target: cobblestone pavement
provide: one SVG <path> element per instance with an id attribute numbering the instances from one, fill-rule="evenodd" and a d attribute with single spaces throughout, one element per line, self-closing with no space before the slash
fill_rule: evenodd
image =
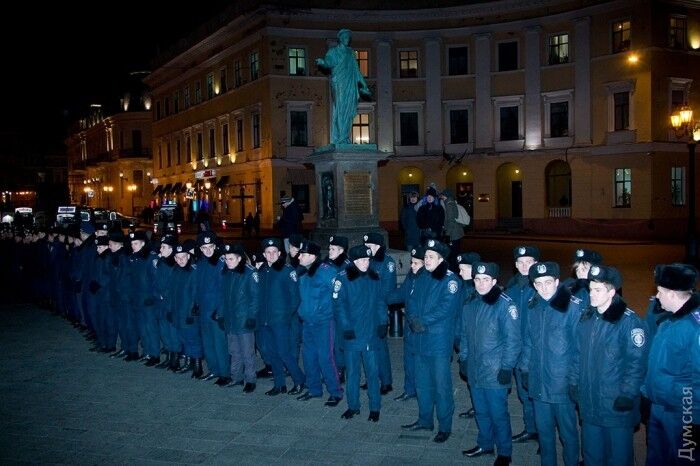
<path id="1" fill-rule="evenodd" d="M 457 414 L 468 409 L 466 386 L 458 378 L 455 365 L 454 387 L 456 406 L 452 437 L 444 444 L 435 444 L 429 434 L 404 433 L 399 426 L 416 420 L 416 401 L 400 402 L 392 399 L 401 392 L 401 339 L 390 340 L 394 375 L 394 392 L 384 397 L 380 422 L 367 422 L 367 399 L 362 393 L 362 415 L 348 421 L 340 418 L 345 402 L 334 408 L 324 407 L 322 399 L 303 402 L 288 394 L 270 397 L 263 395 L 273 382 L 259 379 L 257 392 L 246 396 L 239 388 L 219 388 L 210 382 L 194 381 L 190 377 L 109 358 L 102 354 L 88 352 L 89 345 L 80 334 L 64 320 L 36 307 L 22 304 L 0 306 L 0 464 L 136 464 L 140 465 L 191 464 L 350 464 L 366 465 L 455 464 L 490 465 L 494 457 L 465 460 L 460 451 L 475 445 L 476 421 L 459 419 Z M 539 465 L 535 443 L 514 445 L 513 465 Z M 510 406 L 513 432 L 523 429 L 518 400 L 511 393 Z M 638 464 L 643 464 L 644 442 L 641 431 L 635 437 Z"/>

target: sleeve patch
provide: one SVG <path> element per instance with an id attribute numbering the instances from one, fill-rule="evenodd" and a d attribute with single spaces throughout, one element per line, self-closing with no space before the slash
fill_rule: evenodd
<path id="1" fill-rule="evenodd" d="M 393 262 L 389 262 L 387 266 L 388 269 L 390 273 L 393 273 L 395 269 L 395 264 Z"/>
<path id="2" fill-rule="evenodd" d="M 338 293 L 340 290 L 342 285 L 340 281 L 339 280 L 335 280 L 334 285 L 334 293 Z"/>

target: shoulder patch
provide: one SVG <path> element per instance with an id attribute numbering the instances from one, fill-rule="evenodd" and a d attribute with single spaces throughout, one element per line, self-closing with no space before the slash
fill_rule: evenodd
<path id="1" fill-rule="evenodd" d="M 448 284 L 448 289 L 451 294 L 453 294 L 457 292 L 458 288 L 458 284 L 456 281 L 452 280 L 450 280 Z"/>
<path id="2" fill-rule="evenodd" d="M 631 330 L 631 338 L 632 342 L 636 347 L 640 348 L 645 345 L 646 337 L 644 331 L 642 328 L 635 328 Z"/>
<path id="3" fill-rule="evenodd" d="M 500 297 L 504 299 L 509 302 L 512 302 L 512 298 L 510 296 L 503 292 L 501 292 Z"/>
<path id="4" fill-rule="evenodd" d="M 253 271 L 255 272 L 252 272 L 252 277 L 255 282 L 255 283 L 259 283 L 259 273 L 258 275 L 257 271 Z"/>
<path id="5" fill-rule="evenodd" d="M 581 304 L 582 300 L 574 295 L 571 295 L 570 301 L 576 304 Z"/>
<path id="6" fill-rule="evenodd" d="M 334 283 L 334 287 L 333 289 L 335 293 L 339 292 L 342 286 L 342 284 L 340 280 L 335 280 Z"/>
<path id="7" fill-rule="evenodd" d="M 291 279 L 295 282 L 297 282 L 297 275 L 296 271 L 292 270 L 289 275 Z"/>
<path id="8" fill-rule="evenodd" d="M 691 314 L 696 322 L 700 324 L 700 310 L 697 310 L 691 313 Z"/>
<path id="9" fill-rule="evenodd" d="M 387 267 L 388 271 L 393 273 L 395 269 L 395 264 L 392 262 L 388 262 Z"/>
<path id="10" fill-rule="evenodd" d="M 517 320 L 518 318 L 518 311 L 516 306 L 514 305 L 510 305 L 508 308 L 508 312 L 510 316 L 513 320 Z"/>

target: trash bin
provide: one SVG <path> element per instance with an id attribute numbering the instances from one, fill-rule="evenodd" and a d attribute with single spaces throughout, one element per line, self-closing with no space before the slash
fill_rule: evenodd
<path id="1" fill-rule="evenodd" d="M 402 307 L 398 306 L 391 306 L 389 310 L 389 336 L 393 338 L 403 338 L 403 316 Z"/>

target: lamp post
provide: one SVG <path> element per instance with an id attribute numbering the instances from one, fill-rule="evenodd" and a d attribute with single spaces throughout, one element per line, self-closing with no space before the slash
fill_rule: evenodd
<path id="1" fill-rule="evenodd" d="M 693 119 L 693 110 L 687 105 L 682 107 L 679 111 L 671 115 L 671 125 L 674 129 L 678 138 L 687 138 L 688 156 L 688 213 L 686 247 L 686 262 L 697 265 L 698 261 L 697 252 L 696 217 L 695 188 L 695 151 L 697 142 L 700 141 L 700 124 Z"/>
<path id="2" fill-rule="evenodd" d="M 137 189 L 137 185 L 133 184 L 129 184 L 127 188 L 131 193 L 131 214 L 129 215 L 133 216 L 134 214 L 134 194 Z"/>

